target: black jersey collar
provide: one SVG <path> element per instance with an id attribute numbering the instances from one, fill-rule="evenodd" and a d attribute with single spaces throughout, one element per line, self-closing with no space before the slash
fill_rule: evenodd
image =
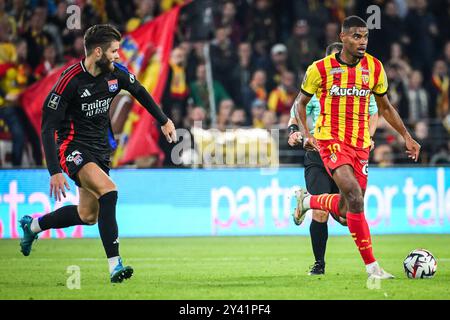
<path id="1" fill-rule="evenodd" d="M 341 64 L 345 65 L 349 67 L 354 67 L 359 64 L 359 63 L 362 59 L 361 58 L 356 62 L 352 64 L 349 64 L 343 61 L 340 57 L 340 55 L 341 51 L 340 51 L 335 54 L 335 56 L 336 60 Z"/>

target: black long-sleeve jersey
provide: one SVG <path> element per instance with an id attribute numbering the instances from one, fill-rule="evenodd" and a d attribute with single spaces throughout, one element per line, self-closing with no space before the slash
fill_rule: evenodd
<path id="1" fill-rule="evenodd" d="M 66 69 L 62 74 L 44 102 L 41 132 L 48 170 L 51 175 L 61 172 L 57 152 L 56 144 L 59 150 L 64 144 L 73 143 L 85 148 L 97 156 L 109 160 L 111 149 L 108 137 L 108 131 L 110 127 L 109 108 L 114 97 L 123 89 L 131 93 L 155 118 L 162 126 L 169 120 L 155 102 L 144 87 L 139 83 L 135 76 L 122 65 L 114 63 L 114 71 L 101 74 L 95 77 L 87 71 L 82 60 Z M 58 136 L 55 143 L 55 130 Z"/>

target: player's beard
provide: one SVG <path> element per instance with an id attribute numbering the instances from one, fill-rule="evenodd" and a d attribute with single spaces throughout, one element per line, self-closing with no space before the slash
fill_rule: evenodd
<path id="1" fill-rule="evenodd" d="M 113 71 L 113 67 L 111 61 L 107 58 L 105 54 L 102 54 L 102 56 L 99 60 L 95 62 L 96 66 L 100 69 L 102 73 L 110 72 Z"/>

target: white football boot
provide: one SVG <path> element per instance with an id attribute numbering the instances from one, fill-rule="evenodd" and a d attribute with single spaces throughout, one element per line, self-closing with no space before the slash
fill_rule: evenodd
<path id="1" fill-rule="evenodd" d="M 293 219 L 294 223 L 298 226 L 301 225 L 304 220 L 308 209 L 303 206 L 303 199 L 310 195 L 304 189 L 300 188 L 300 189 L 295 191 L 295 195 L 297 203 L 297 205 L 295 209 L 294 208 Z"/>
<path id="2" fill-rule="evenodd" d="M 395 277 L 391 274 L 385 271 L 379 266 L 378 262 L 375 262 L 365 267 L 368 274 L 368 277 L 372 279 L 378 279 L 383 280 L 390 279 L 394 279 Z"/>

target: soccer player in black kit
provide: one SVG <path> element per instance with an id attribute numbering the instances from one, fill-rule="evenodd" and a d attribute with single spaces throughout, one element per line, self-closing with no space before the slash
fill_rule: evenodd
<path id="1" fill-rule="evenodd" d="M 108 259 L 111 282 L 115 283 L 131 277 L 134 270 L 129 266 L 123 266 L 119 253 L 118 228 L 116 220 L 116 205 L 118 197 L 117 187 L 109 176 L 109 168 L 111 148 L 108 135 L 110 128 L 109 109 L 111 102 L 121 89 L 129 91 L 160 124 L 162 131 L 169 143 L 177 141 L 175 127 L 132 73 L 116 62 L 119 58 L 118 50 L 121 38 L 120 32 L 110 25 L 94 25 L 87 30 L 84 37 L 86 58 L 66 69 L 52 89 L 43 105 L 43 111 L 41 135 L 50 176 L 50 196 L 54 195 L 57 200 L 61 200 L 69 186 L 61 169 L 79 186 L 79 204 L 66 206 L 38 218 L 25 216 L 20 219 L 20 225 L 23 230 L 23 236 L 20 243 L 22 253 L 27 257 L 30 253 L 33 241 L 38 238 L 38 233 L 47 229 L 62 228 L 78 225 L 93 225 L 98 222 L 99 233 Z M 55 144 L 55 131 L 57 135 Z"/>

